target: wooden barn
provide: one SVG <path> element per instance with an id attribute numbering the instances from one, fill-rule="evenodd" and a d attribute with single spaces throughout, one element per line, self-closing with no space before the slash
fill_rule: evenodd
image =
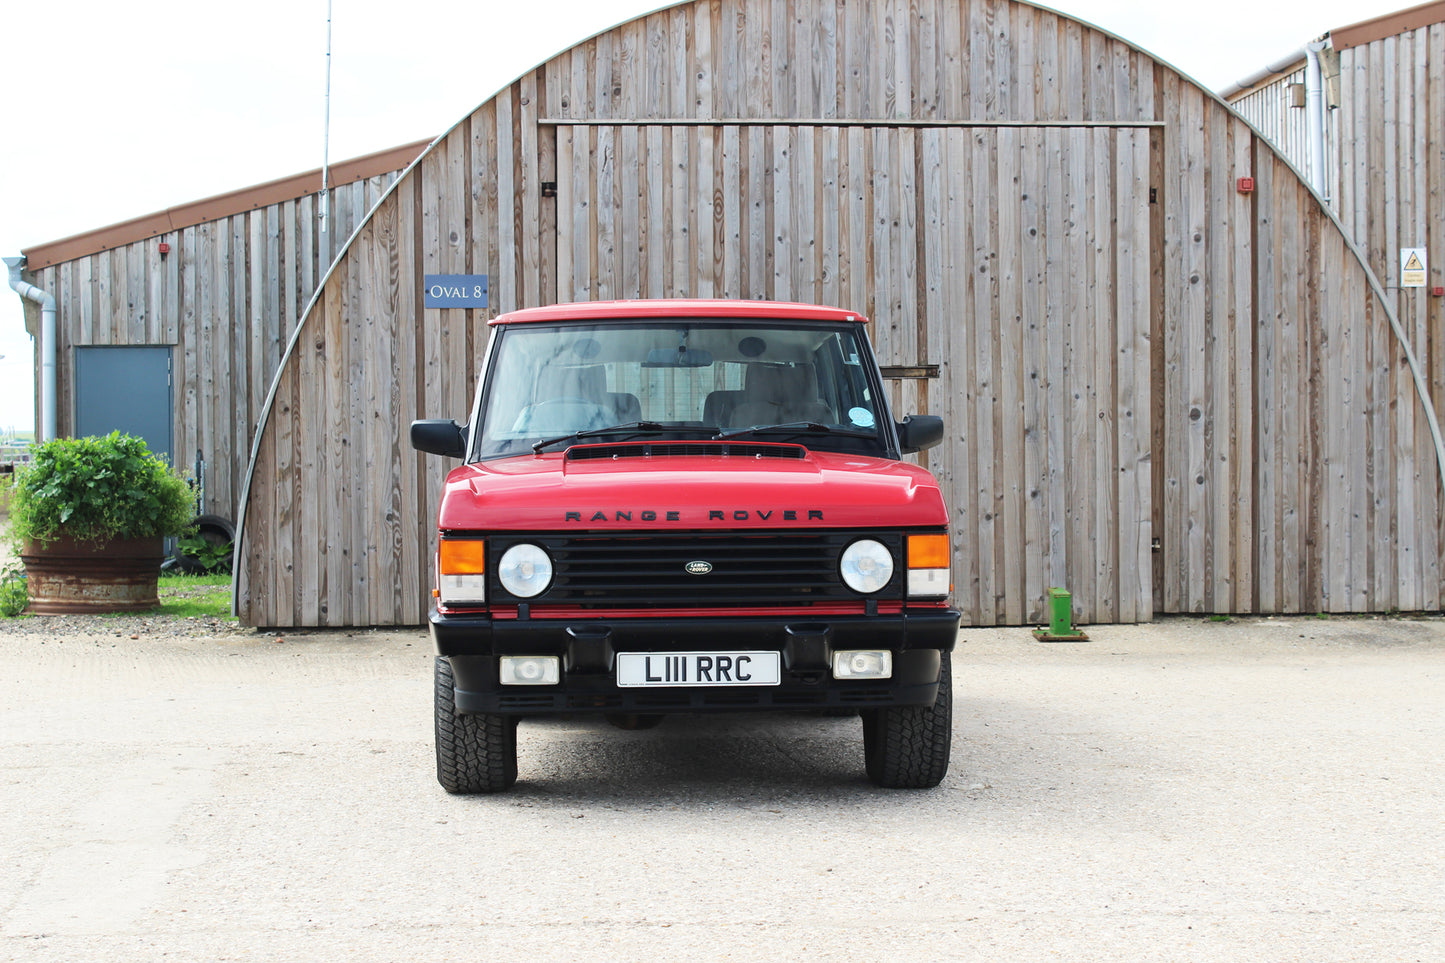
<path id="1" fill-rule="evenodd" d="M 1420 438 L 1429 392 L 1411 376 L 1412 346 L 1395 338 L 1395 305 L 1332 214 L 1276 149 L 1221 100 L 1122 39 L 1018 0 L 694 0 L 628 22 L 562 52 L 509 85 L 433 143 L 384 190 L 328 264 L 297 207 L 194 226 L 192 247 L 177 233 L 178 267 L 160 267 L 149 247 L 117 267 L 115 250 L 32 267 L 34 281 L 59 299 L 68 337 L 166 341 L 187 358 L 177 389 L 206 432 L 201 400 L 235 418 L 227 437 L 251 457 L 229 481 L 240 511 L 236 609 L 246 624 L 271 626 L 420 624 L 428 603 L 432 513 L 446 465 L 409 449 L 405 427 L 414 417 L 465 417 L 493 314 L 559 301 L 670 295 L 822 301 L 866 313 L 883 364 L 931 372 L 895 380 L 894 409 L 944 415 L 950 440 L 920 457 L 942 480 L 953 510 L 955 598 L 967 624 L 1020 624 L 1042 620 L 1047 588 L 1067 586 L 1083 622 L 1146 621 L 1156 613 L 1270 613 L 1439 608 L 1439 479 L 1429 438 Z M 486 309 L 424 307 L 427 274 L 487 275 L 491 296 Z M 249 400 L 226 411 L 216 375 L 186 348 L 206 323 Z M 200 302 L 202 277 L 233 314 L 224 340 Z M 129 291 L 161 287 L 156 317 L 136 318 L 116 279 Z"/>
<path id="2" fill-rule="evenodd" d="M 319 217 L 322 172 L 318 170 L 213 197 L 24 250 L 28 277 L 57 301 L 56 430 L 61 437 L 120 428 L 144 436 L 152 448 L 186 469 L 205 461 L 204 513 L 229 521 L 236 520 L 253 436 L 283 353 L 308 302 L 338 250 L 400 172 L 427 147 L 424 141 L 331 166 L 325 230 Z M 137 396 L 157 396 L 145 410 L 165 410 L 166 417 L 155 425 L 133 420 Z M 27 327 L 40 344 L 41 328 L 37 305 L 26 303 Z M 37 422 L 42 420 L 40 364 L 36 362 Z M 102 375 L 119 368 L 124 379 L 85 378 L 88 369 Z"/>

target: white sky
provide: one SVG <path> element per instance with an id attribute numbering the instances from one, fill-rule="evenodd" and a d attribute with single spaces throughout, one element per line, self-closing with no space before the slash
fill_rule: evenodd
<path id="1" fill-rule="evenodd" d="M 322 165 L 327 0 L 252 0 L 242 5 L 189 0 L 51 0 L 9 5 L 0 25 L 0 86 L 8 96 L 0 131 L 0 256 L 14 256 L 27 247 Z M 330 157 L 336 161 L 431 137 L 447 129 L 526 70 L 601 30 L 666 5 L 655 0 L 413 0 L 405 4 L 375 0 L 333 0 L 333 60 Z M 1285 56 L 1326 31 L 1411 5 L 1410 0 L 1217 0 L 1201 4 L 1170 0 L 1059 0 L 1056 9 L 1121 35 L 1215 91 Z M 17 294 L 0 284 L 0 429 L 32 427 L 32 349 Z"/>

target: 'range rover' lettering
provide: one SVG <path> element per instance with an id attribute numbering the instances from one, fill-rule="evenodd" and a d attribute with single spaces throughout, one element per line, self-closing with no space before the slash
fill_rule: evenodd
<path id="1" fill-rule="evenodd" d="M 708 512 L 708 521 L 748 521 L 755 517 L 763 521 L 771 520 L 779 511 L 775 509 L 745 509 L 723 510 L 713 509 Z M 599 510 L 591 511 L 587 517 L 588 521 L 602 522 L 611 521 L 622 522 L 633 520 L 634 511 L 640 521 L 657 521 L 660 514 L 654 510 Z M 564 514 L 564 522 L 583 522 L 584 511 L 569 511 Z M 811 509 L 806 512 L 807 521 L 824 521 L 823 510 Z M 781 512 L 782 521 L 798 521 L 798 510 L 786 509 Z M 667 511 L 661 515 L 667 521 L 682 521 L 681 513 L 677 511 Z"/>

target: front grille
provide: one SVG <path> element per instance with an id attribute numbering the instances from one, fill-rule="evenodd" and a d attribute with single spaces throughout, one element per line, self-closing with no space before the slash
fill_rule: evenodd
<path id="1" fill-rule="evenodd" d="M 803 446 L 725 442 L 680 442 L 676 443 L 642 443 L 577 446 L 567 449 L 567 460 L 587 460 L 656 457 L 711 456 L 755 459 L 772 458 L 797 460 L 805 458 L 807 451 Z"/>
<path id="2" fill-rule="evenodd" d="M 844 548 L 863 533 L 810 531 L 717 534 L 640 533 L 635 535 L 517 536 L 498 543 L 492 552 L 496 558 L 511 544 L 524 541 L 542 545 L 554 561 L 554 580 L 549 590 L 529 602 L 539 605 L 568 605 L 594 609 L 699 607 L 706 608 L 770 605 L 797 605 L 858 600 L 862 597 L 842 583 L 837 562 Z M 902 595 L 902 537 L 900 533 L 866 533 L 887 545 L 895 558 L 894 578 L 876 597 L 897 599 Z M 685 567 L 694 562 L 707 562 L 712 569 L 704 575 L 689 574 Z M 494 578 L 491 598 L 503 603 L 512 599 Z"/>

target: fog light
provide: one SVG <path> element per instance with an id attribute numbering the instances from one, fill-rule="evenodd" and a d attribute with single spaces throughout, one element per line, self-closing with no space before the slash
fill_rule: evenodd
<path id="1" fill-rule="evenodd" d="M 503 656 L 500 660 L 500 684 L 505 685 L 556 685 L 560 678 L 559 658 L 553 656 Z"/>
<path id="2" fill-rule="evenodd" d="M 888 650 L 845 650 L 833 652 L 833 676 L 837 679 L 885 679 L 892 677 L 892 653 Z"/>

